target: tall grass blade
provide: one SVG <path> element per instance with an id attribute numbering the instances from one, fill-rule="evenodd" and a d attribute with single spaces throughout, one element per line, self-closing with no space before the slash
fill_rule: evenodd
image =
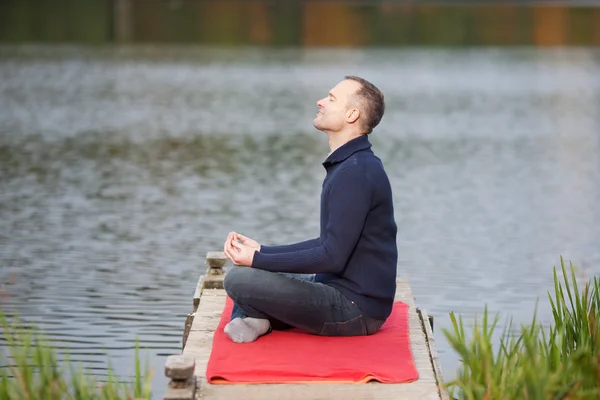
<path id="1" fill-rule="evenodd" d="M 554 293 L 547 296 L 554 321 L 549 327 L 543 327 L 537 320 L 538 305 L 536 301 L 533 317 L 529 323 L 521 326 L 520 332 L 516 336 L 512 329 L 512 320 L 508 321 L 501 335 L 497 351 L 494 352 L 493 333 L 498 321 L 498 315 L 492 322 L 486 305 L 481 320 L 476 319 L 468 336 L 461 316 L 450 313 L 452 329 L 442 330 L 450 345 L 459 356 L 461 363 L 455 379 L 445 384 L 455 398 L 467 400 L 475 399 L 500 400 L 524 399 L 531 400 L 564 399 L 575 400 L 600 399 L 600 331 L 598 327 L 600 304 L 600 280 L 596 277 L 579 287 L 574 265 L 570 262 L 570 275 L 561 256 L 562 283 L 555 266 L 553 273 L 554 283 Z"/>
<path id="2" fill-rule="evenodd" d="M 56 351 L 38 330 L 27 328 L 17 317 L 11 323 L 0 308 L 0 335 L 7 345 L 0 352 L 0 399 L 37 400 L 93 400 L 150 399 L 151 375 L 147 361 L 145 370 L 141 368 L 139 349 L 136 340 L 135 366 L 135 381 L 130 384 L 121 384 L 115 377 L 109 367 L 109 381 L 100 386 L 93 377 L 85 375 L 81 367 L 76 368 L 73 364 L 69 362 L 68 355 L 65 360 L 59 363 Z"/>

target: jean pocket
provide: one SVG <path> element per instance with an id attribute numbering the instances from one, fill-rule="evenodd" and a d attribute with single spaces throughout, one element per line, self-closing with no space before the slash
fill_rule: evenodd
<path id="1" fill-rule="evenodd" d="M 362 336 L 367 335 L 367 331 L 362 314 L 356 317 L 344 322 L 328 322 L 324 323 L 321 330 L 319 334 L 321 336 Z"/>

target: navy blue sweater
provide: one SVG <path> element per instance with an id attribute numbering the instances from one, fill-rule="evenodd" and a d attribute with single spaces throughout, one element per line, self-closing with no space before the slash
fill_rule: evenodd
<path id="1" fill-rule="evenodd" d="M 318 238 L 294 244 L 281 246 L 261 246 L 261 251 L 254 254 L 252 267 L 274 272 L 305 273 L 316 273 L 316 281 L 332 286 L 357 305 L 367 316 L 378 319 L 386 319 L 391 312 L 396 286 L 397 250 L 396 241 L 397 227 L 394 219 L 393 202 L 390 184 L 381 162 L 373 153 L 367 136 L 363 135 L 345 144 L 333 152 L 323 164 L 327 172 L 323 185 L 321 199 L 320 234 Z"/>

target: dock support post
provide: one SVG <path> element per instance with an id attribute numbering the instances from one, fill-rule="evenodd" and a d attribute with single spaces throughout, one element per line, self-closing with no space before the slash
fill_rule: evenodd
<path id="1" fill-rule="evenodd" d="M 196 388 L 196 380 L 193 375 L 195 366 L 195 360 L 192 356 L 180 354 L 182 355 L 172 355 L 168 357 L 165 363 L 165 376 L 172 379 L 168 384 L 168 388 L 162 400 L 195 400 Z"/>
<path id="2" fill-rule="evenodd" d="M 224 252 L 217 252 L 213 251 L 207 253 L 206 258 L 206 262 L 208 269 L 204 281 L 204 289 L 223 289 L 224 273 L 223 268 L 225 264 L 227 259 Z"/>

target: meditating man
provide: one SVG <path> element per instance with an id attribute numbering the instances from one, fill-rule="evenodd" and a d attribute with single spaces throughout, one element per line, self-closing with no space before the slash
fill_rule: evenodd
<path id="1" fill-rule="evenodd" d="M 322 189 L 320 215 L 320 237 L 311 240 L 282 246 L 264 246 L 245 236 L 235 232 L 229 234 L 224 245 L 225 254 L 236 266 L 227 273 L 224 284 L 227 293 L 235 303 L 232 318 L 225 328 L 226 333 L 234 342 L 251 342 L 274 329 L 296 327 L 313 334 L 329 336 L 347 336 L 370 335 L 379 330 L 391 312 L 395 294 L 397 257 L 396 235 L 397 227 L 395 222 L 391 186 L 381 161 L 374 155 L 367 135 L 378 125 L 384 113 L 384 95 L 373 84 L 359 77 L 348 76 L 329 91 L 327 96 L 317 102 L 318 112 L 313 122 L 315 128 L 327 134 L 331 152 L 323 164 L 327 172 Z"/>

